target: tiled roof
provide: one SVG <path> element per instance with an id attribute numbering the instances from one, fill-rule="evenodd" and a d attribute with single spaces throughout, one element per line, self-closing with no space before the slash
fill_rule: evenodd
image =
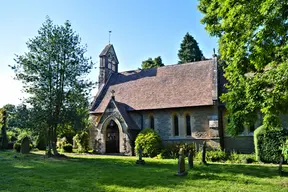
<path id="1" fill-rule="evenodd" d="M 104 49 L 102 51 L 99 56 L 101 57 L 102 56 L 106 55 L 109 50 L 110 47 L 114 45 L 111 44 L 107 44 L 109 45 L 106 45 Z"/>
<path id="2" fill-rule="evenodd" d="M 115 90 L 115 100 L 128 106 L 128 110 L 144 110 L 170 108 L 213 105 L 213 97 L 212 93 L 215 86 L 213 86 L 213 72 L 215 68 L 214 59 L 190 63 L 175 65 L 169 65 L 162 67 L 149 69 L 129 71 L 125 72 L 112 74 L 104 89 L 99 93 L 98 93 L 91 109 L 91 113 L 103 113 L 111 97 L 111 90 Z"/>
<path id="3" fill-rule="evenodd" d="M 118 102 L 115 102 L 116 105 L 119 111 L 119 112 L 122 116 L 127 125 L 130 129 L 139 129 L 139 128 L 135 122 L 130 116 L 127 112 L 126 105 Z"/>

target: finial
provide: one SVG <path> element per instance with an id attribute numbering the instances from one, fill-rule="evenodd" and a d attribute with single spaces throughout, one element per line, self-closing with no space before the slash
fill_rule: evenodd
<path id="1" fill-rule="evenodd" d="M 109 34 L 109 45 L 110 43 L 111 35 L 112 31 L 110 29 Z"/>
<path id="2" fill-rule="evenodd" d="M 216 57 L 217 56 L 215 52 L 215 48 L 213 48 L 213 57 Z"/>
<path id="3" fill-rule="evenodd" d="M 111 97 L 114 101 L 115 99 L 115 94 L 114 96 L 115 92 L 114 90 L 111 90 Z"/>

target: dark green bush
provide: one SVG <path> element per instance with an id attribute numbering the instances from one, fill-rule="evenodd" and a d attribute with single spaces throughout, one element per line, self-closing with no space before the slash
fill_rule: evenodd
<path id="1" fill-rule="evenodd" d="M 36 143 L 36 147 L 40 150 L 45 150 L 46 149 L 46 145 L 45 136 L 42 134 L 40 134 L 37 138 Z"/>
<path id="2" fill-rule="evenodd" d="M 267 163 L 279 163 L 280 159 L 281 151 L 280 145 L 281 146 L 287 134 L 285 130 L 273 130 L 265 129 L 265 126 L 261 126 L 255 130 L 254 135 L 254 141 L 256 156 L 257 161 L 259 161 Z"/>
<path id="3" fill-rule="evenodd" d="M 13 149 L 14 145 L 14 143 L 12 142 L 8 142 L 7 150 L 8 149 Z"/>
<path id="4" fill-rule="evenodd" d="M 17 142 L 15 143 L 14 144 L 13 148 L 18 152 L 20 152 L 21 148 L 21 143 Z"/>
<path id="5" fill-rule="evenodd" d="M 152 129 L 148 128 L 144 128 L 137 136 L 135 142 L 135 151 L 137 155 L 140 144 L 142 147 L 142 151 L 143 151 L 142 155 L 145 157 L 154 157 L 158 154 L 160 153 L 162 146 L 162 142 L 160 137 L 158 133 L 157 133 Z"/>
<path id="6" fill-rule="evenodd" d="M 68 143 L 69 144 L 64 144 L 62 147 L 65 153 L 66 152 L 70 152 L 68 153 L 72 152 L 73 147 L 72 144 Z"/>

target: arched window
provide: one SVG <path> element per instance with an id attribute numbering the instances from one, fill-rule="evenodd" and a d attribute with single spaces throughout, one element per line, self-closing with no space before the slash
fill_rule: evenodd
<path id="1" fill-rule="evenodd" d="M 154 118 L 151 114 L 150 119 L 150 128 L 153 129 L 154 129 Z"/>
<path id="2" fill-rule="evenodd" d="M 176 114 L 174 117 L 174 136 L 179 136 L 179 126 L 178 117 Z"/>
<path id="3" fill-rule="evenodd" d="M 186 135 L 191 136 L 191 120 L 190 115 L 187 114 L 186 117 Z"/>

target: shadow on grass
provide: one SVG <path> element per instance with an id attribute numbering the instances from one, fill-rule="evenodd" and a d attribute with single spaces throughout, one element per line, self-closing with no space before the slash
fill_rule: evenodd
<path id="1" fill-rule="evenodd" d="M 0 156 L 1 160 L 5 159 L 5 167 L 0 176 L 4 176 L 7 182 L 12 182 L 25 184 L 28 186 L 43 186 L 43 182 L 50 181 L 54 188 L 50 190 L 59 189 L 56 187 L 62 187 L 66 189 L 85 189 L 102 191 L 108 186 L 113 187 L 142 188 L 149 188 L 162 187 L 171 189 L 178 185 L 184 184 L 188 180 L 194 181 L 205 180 L 210 180 L 238 182 L 245 184 L 253 183 L 254 181 L 241 177 L 244 176 L 250 176 L 258 178 L 270 178 L 278 175 L 277 167 L 273 167 L 257 165 L 212 164 L 205 166 L 196 165 L 189 173 L 187 177 L 177 177 L 173 175 L 177 172 L 177 161 L 164 161 L 147 159 L 145 165 L 135 165 L 136 158 L 114 157 L 103 157 L 99 156 L 90 158 L 70 157 L 66 159 L 58 158 L 46 158 L 44 155 L 36 154 L 23 155 L 15 154 L 20 157 L 14 158 L 15 153 L 9 151 L 8 155 Z M 196 186 L 198 182 L 194 182 L 193 185 Z M 4 165 L 0 161 L 0 166 Z"/>

